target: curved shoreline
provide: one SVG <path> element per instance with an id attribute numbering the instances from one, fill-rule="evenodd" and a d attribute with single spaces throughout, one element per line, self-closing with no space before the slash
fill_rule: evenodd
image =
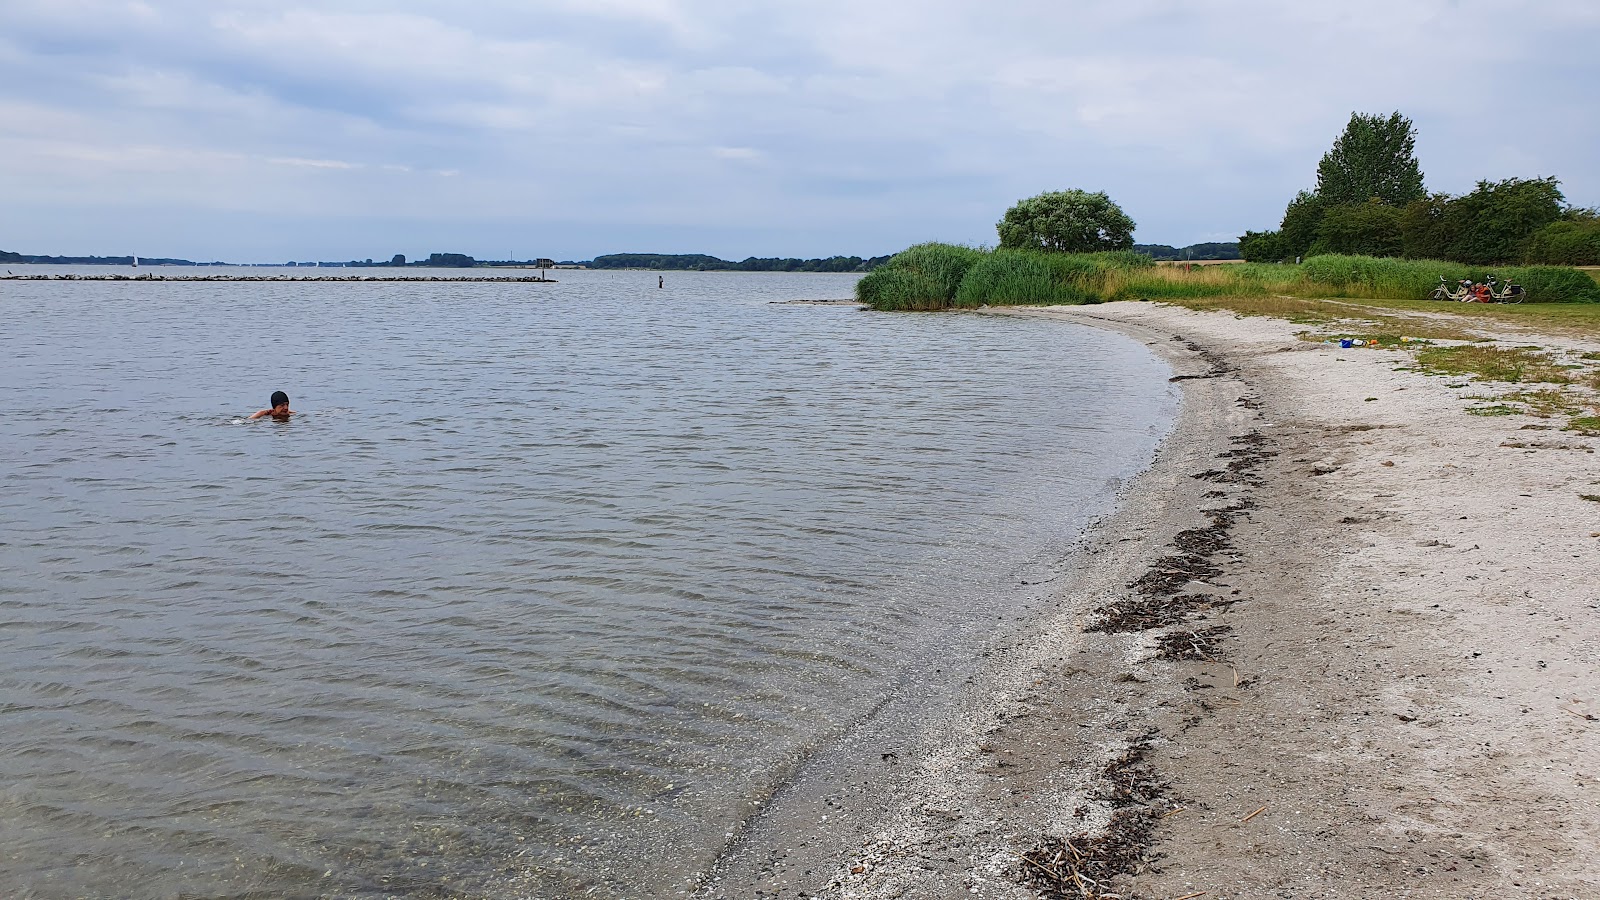
<path id="1" fill-rule="evenodd" d="M 1077 597 L 1110 588 L 1117 577 L 1104 554 L 1130 564 L 1146 540 L 1124 543 L 1125 536 L 1144 530 L 1139 523 L 1171 517 L 1187 470 L 1225 444 L 1227 426 L 1208 414 L 1215 382 L 1191 381 L 1172 427 L 1149 467 L 1122 487 L 1109 514 L 1086 527 L 1075 552 L 1056 567 L 1064 574 L 1052 585 L 1051 600 L 1034 618 L 995 635 L 975 675 L 922 730 L 920 744 L 896 747 L 893 756 L 870 765 L 875 746 L 824 751 L 823 758 L 782 789 L 720 858 L 695 897 L 720 900 L 755 897 L 896 896 L 893 891 L 910 890 L 904 896 L 971 896 L 965 876 L 946 884 L 942 874 L 903 866 L 932 847 L 964 856 L 959 869 L 993 870 L 993 829 L 1000 827 L 999 817 L 979 810 L 980 783 L 1007 753 L 986 752 L 999 724 L 1028 714 L 1039 677 L 1054 660 L 1077 653 L 1077 627 L 1088 608 Z M 1169 336 L 1134 325 L 1111 328 L 1152 348 L 1181 376 L 1199 376 L 1213 368 L 1210 362 Z M 984 835 L 938 836 L 924 819 L 930 816 L 957 826 L 983 824 Z M 1025 829 L 1015 820 L 1005 826 L 1017 839 Z M 854 756 L 867 771 L 851 771 L 845 763 Z M 883 892 L 871 884 L 894 870 Z M 1207 395 L 1197 402 L 1191 391 Z"/>
<path id="2" fill-rule="evenodd" d="M 816 801 L 778 799 L 765 819 L 791 821 L 788 831 L 757 821 L 715 870 L 697 897 L 1034 898 L 1062 840 L 1102 835 L 1115 815 L 1144 829 L 1126 834 L 1125 865 L 1094 888 L 1130 897 L 1329 897 L 1594 896 L 1600 888 L 1600 823 L 1591 813 L 1600 806 L 1600 596 L 1592 585 L 1600 564 L 1600 505 L 1579 498 L 1595 479 L 1596 438 L 1529 439 L 1529 420 L 1463 416 L 1461 385 L 1405 370 L 1397 353 L 1340 350 L 1298 340 L 1287 322 L 1132 303 L 1004 311 L 1000 314 L 1062 318 L 1133 334 L 1168 358 L 1182 380 L 1185 401 L 1178 425 L 1111 516 L 1092 530 L 1055 595 L 1057 606 L 1019 643 L 998 650 L 889 783 L 858 776 L 879 816 L 821 822 Z M 1139 599 L 1141 583 L 1179 620 L 1146 630 L 1084 632 L 1107 605 Z"/>

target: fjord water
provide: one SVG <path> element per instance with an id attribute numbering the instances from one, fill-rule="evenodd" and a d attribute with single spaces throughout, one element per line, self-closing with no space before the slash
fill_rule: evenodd
<path id="1" fill-rule="evenodd" d="M 853 276 L 666 273 L 559 272 L 560 284 L 0 283 L 6 413 L 0 417 L 0 883 L 8 896 L 623 896 L 676 896 L 783 779 L 920 671 L 952 672 L 1042 589 L 1022 586 L 1059 561 L 1084 524 L 1151 455 L 1177 403 L 1164 366 L 1131 339 L 1072 325 L 995 316 L 891 314 L 774 301 L 850 297 Z M 301 414 L 286 423 L 242 420 L 281 388 Z"/>

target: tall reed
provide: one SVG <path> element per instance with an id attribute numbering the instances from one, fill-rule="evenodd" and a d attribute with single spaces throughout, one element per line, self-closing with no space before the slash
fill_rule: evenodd
<path id="1" fill-rule="evenodd" d="M 947 308 L 954 304 L 957 292 L 969 269 L 986 255 L 984 251 L 971 247 L 933 242 L 910 247 L 861 279 L 856 286 L 857 299 L 877 310 L 931 310 Z"/>

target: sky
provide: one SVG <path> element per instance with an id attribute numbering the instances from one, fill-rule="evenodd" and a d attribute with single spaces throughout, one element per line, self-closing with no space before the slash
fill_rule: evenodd
<path id="1" fill-rule="evenodd" d="M 708 253 L 726 258 L 888 254 L 925 239 L 992 246 L 1004 209 L 1043 190 L 1104 190 L 1137 222 L 1135 241 L 1180 246 L 1275 227 L 1293 193 L 1314 187 L 1316 164 L 1355 111 L 1409 116 L 1428 189 L 1463 194 L 1483 179 L 1558 177 L 1570 204 L 1600 206 L 1600 4 L 1590 0 L 1193 0 L 987 0 L 584 0 L 437 2 L 426 0 L 2 0 L 0 17 L 0 249 L 24 253 L 164 256 L 244 262 L 359 259 L 458 251 L 483 259 L 584 259 L 610 252 Z"/>

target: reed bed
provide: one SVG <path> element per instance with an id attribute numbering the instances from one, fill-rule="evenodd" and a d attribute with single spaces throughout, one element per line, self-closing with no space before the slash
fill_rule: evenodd
<path id="1" fill-rule="evenodd" d="M 1448 262 L 1331 255 L 1313 257 L 1300 265 L 1246 263 L 1189 267 L 1155 264 L 1146 257 L 1135 253 L 1063 254 L 1007 249 L 989 251 L 956 245 L 929 243 L 910 248 L 859 282 L 858 299 L 874 308 L 925 310 L 1023 304 L 1076 304 L 1129 299 L 1151 299 L 1181 302 L 1213 298 L 1268 300 L 1338 298 L 1398 301 L 1427 299 L 1443 278 L 1451 286 L 1463 279 L 1485 282 L 1491 271 Z M 1555 266 L 1524 266 L 1498 268 L 1496 276 L 1523 285 L 1530 303 L 1600 303 L 1600 284 L 1578 269 Z"/>

